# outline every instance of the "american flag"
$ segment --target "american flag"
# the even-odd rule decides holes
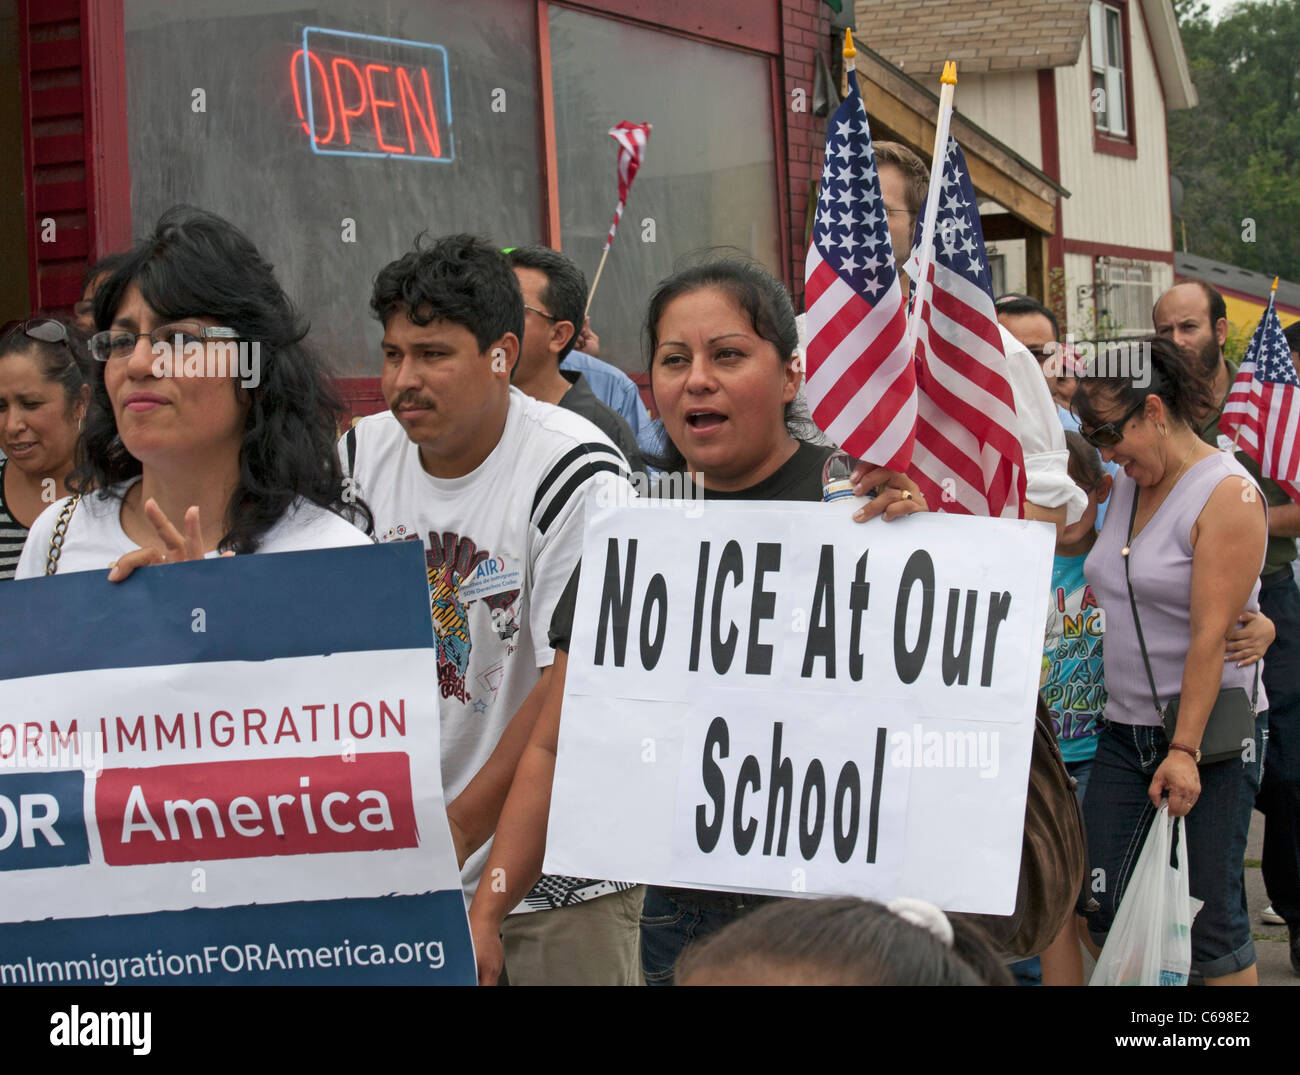
[[[967,514],[1019,518],[1024,500],[1026,480],[1015,409],[990,284],[990,276],[976,200],[963,155],[954,139],[948,138],[934,233],[934,250],[926,281],[914,282],[913,303],[919,303],[916,360],[918,417],[911,473],[933,510]]]
[[[640,124],[623,121],[608,132],[618,142],[618,203],[604,249],[608,250],[612,244],[617,227],[622,217],[632,182],[640,166],[651,129],[651,124]]]
[[[905,347],[906,317],[867,121],[855,73],[849,72],[849,92],[830,121],[813,236],[806,259],[805,296],[807,307],[807,393],[815,424],[853,457],[904,472],[911,460],[917,408],[915,372]]]
[[[1229,394],[1220,423],[1220,433],[1235,438],[1242,449],[1260,465],[1261,473],[1281,486],[1293,500],[1300,502],[1300,384],[1275,306],[1275,294],[1271,294],[1267,308],[1255,332]]]

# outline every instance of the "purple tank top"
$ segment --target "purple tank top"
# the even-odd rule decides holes
[[[1132,544],[1129,568],[1158,697],[1162,705],[1181,692],[1183,671],[1190,640],[1190,588],[1193,550],[1190,541],[1190,531],[1214,490],[1224,478],[1234,477],[1255,484],[1246,470],[1230,455],[1220,452],[1191,465]],[[1125,544],[1136,485],[1122,470],[1116,474],[1111,501],[1101,533],[1084,563],[1085,576],[1105,614],[1103,658],[1107,704],[1104,718],[1120,724],[1158,725],[1132,614],[1121,551]],[[1262,663],[1240,669],[1232,662],[1223,663],[1222,688],[1241,686],[1251,695]],[[1259,583],[1256,579],[1246,608],[1258,612]],[[1268,708],[1262,681],[1258,687],[1257,711]]]

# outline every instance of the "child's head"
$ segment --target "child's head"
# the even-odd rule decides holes
[[[1011,985],[1011,979],[981,927],[961,919],[950,919],[934,905],[918,900],[895,900],[888,906],[855,898],[791,899],[770,903],[688,948],[676,965],[675,980],[682,985]]]
[[[1109,498],[1113,478],[1105,470],[1098,450],[1086,441],[1082,435],[1075,431],[1067,431],[1065,437],[1068,453],[1068,475],[1088,496],[1087,506],[1082,517],[1076,522],[1065,528],[1058,541],[1058,547],[1072,547],[1088,541],[1095,535],[1098,507]]]

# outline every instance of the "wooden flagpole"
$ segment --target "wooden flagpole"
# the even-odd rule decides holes
[[[941,88],[929,187],[924,213],[920,263],[914,284],[917,290],[908,319],[906,344],[909,355],[914,357],[917,338],[919,333],[920,313],[928,285],[928,274],[933,258],[933,242],[954,96],[957,79],[955,62],[946,60],[941,77]],[[895,260],[898,265],[899,252],[895,251]]]

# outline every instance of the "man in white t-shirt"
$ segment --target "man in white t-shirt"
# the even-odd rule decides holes
[[[363,418],[339,443],[345,467],[372,512],[379,541],[420,540],[425,547],[438,668],[442,777],[468,901],[479,881],[500,809],[545,691],[553,656],[546,634],[552,612],[581,554],[586,503],[603,484],[607,495],[631,496],[626,462],[606,437],[585,418],[532,399],[510,385],[524,323],[523,299],[509,262],[497,249],[471,236],[456,235],[413,250],[377,274],[371,310],[384,326],[382,388],[390,412]],[[508,980],[514,984],[621,984],[639,980],[639,889],[623,883],[544,876],[502,929]]]

